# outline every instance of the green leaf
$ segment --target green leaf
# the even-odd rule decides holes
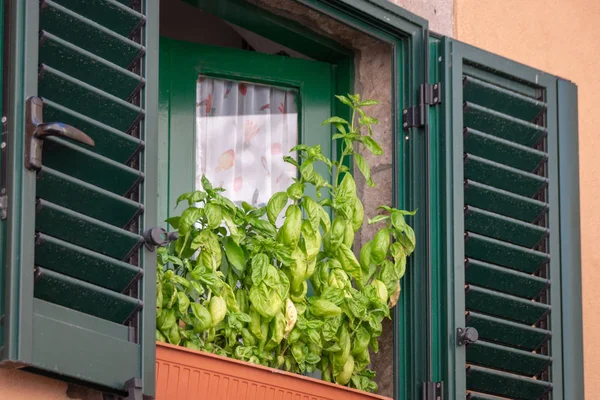
[[[177,297],[178,309],[181,314],[187,314],[187,311],[189,307],[190,303],[189,299],[185,293],[181,292],[177,292]]]
[[[372,179],[371,176],[370,168],[367,162],[362,155],[361,155],[357,153],[353,155],[355,156],[356,163],[359,169],[365,178],[368,185],[368,186],[372,187],[376,185],[375,184]]]
[[[300,166],[296,159],[290,156],[284,156],[283,158],[284,162],[288,163],[296,167],[296,168],[300,168]]]
[[[335,97],[341,102],[346,105],[352,108],[354,108],[354,104],[346,97],[341,95],[336,95]]]
[[[269,221],[273,224],[275,224],[278,217],[285,206],[288,200],[288,196],[286,192],[277,192],[270,198],[267,204],[267,216]]]
[[[314,170],[313,163],[309,161],[304,161],[306,162],[303,162],[300,168],[300,172],[302,177],[307,181],[312,181],[314,176]]]
[[[201,183],[204,190],[208,192],[209,191],[213,190],[213,187],[209,180],[207,179],[205,175],[203,175],[201,179]]]
[[[388,215],[376,215],[376,216],[368,220],[368,224],[374,224],[388,219],[391,217]]]
[[[333,124],[340,133],[345,134],[347,133],[347,131],[343,123],[333,123]],[[334,140],[336,139],[334,138],[333,138]]]
[[[291,199],[295,200],[299,200],[303,196],[304,192],[304,184],[303,184],[299,182],[295,182],[295,183],[289,186],[287,190],[287,194]]]
[[[362,100],[364,101],[360,101],[357,105],[361,107],[368,106],[377,105],[381,104],[381,102],[376,100]]]
[[[368,136],[363,136],[363,143],[369,150],[373,155],[381,155],[384,153],[380,146],[372,137]]]
[[[179,224],[180,216],[176,216],[166,219],[165,223],[166,222],[174,229],[178,229]]]
[[[192,192],[188,200],[189,205],[192,205],[205,199],[206,199],[207,195],[205,192],[199,190]]]
[[[347,135],[344,134],[341,134],[337,133],[332,136],[332,140],[341,139],[339,138],[343,138]]]
[[[225,237],[223,240],[223,245],[225,250],[226,256],[231,265],[239,271],[242,272],[245,270],[245,260],[244,253],[241,247],[230,237]]]
[[[336,123],[337,124],[343,124],[349,126],[350,124],[348,121],[340,117],[334,116],[325,120],[321,125],[323,126],[323,125]]]
[[[179,225],[178,229],[180,234],[184,235],[189,232],[195,222],[199,220],[202,215],[203,211],[202,209],[195,207],[189,207],[188,209],[184,210],[179,221]]]
[[[248,222],[256,229],[256,230],[264,234],[268,237],[275,237],[277,233],[276,229],[275,228],[269,221],[258,219],[253,219]]]
[[[213,229],[219,227],[222,221],[222,213],[221,209],[217,204],[210,203],[205,206],[204,212],[207,219],[208,228]]]
[[[253,284],[256,285],[260,284],[265,278],[267,274],[269,265],[270,265],[268,256],[262,253],[254,256],[251,261],[252,271],[251,270],[252,276],[251,274]]]
[[[343,303],[344,299],[344,292],[341,288],[333,287],[329,286],[324,289],[319,297],[325,300],[327,300],[333,303],[338,306]]]
[[[353,103],[358,104],[360,101],[360,94],[348,94],[348,98],[350,98],[350,99]]]

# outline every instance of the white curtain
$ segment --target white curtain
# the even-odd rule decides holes
[[[243,200],[254,205],[264,205],[273,193],[286,189],[297,174],[296,168],[289,164],[283,162],[283,157],[298,142],[298,121],[296,95],[295,91],[255,84],[217,79],[199,76],[197,83],[196,132],[196,187],[201,189],[201,178],[204,173],[215,187],[225,187],[227,196],[239,205]]]

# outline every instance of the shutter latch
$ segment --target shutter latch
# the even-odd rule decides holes
[[[25,150],[25,164],[28,169],[33,170],[42,168],[42,154],[44,139],[50,136],[56,136],[69,139],[92,147],[96,144],[90,137],[78,129],[66,124],[59,122],[43,123],[43,101],[41,98],[32,96],[27,99],[26,104],[26,126],[25,133],[26,137]]]
[[[425,116],[425,107],[441,104],[442,86],[441,82],[433,84],[428,83],[420,85],[419,90],[419,104],[416,106],[410,107],[403,110],[403,129],[408,129],[414,127],[421,127],[426,125]]]
[[[178,232],[168,232],[163,228],[159,227],[155,227],[147,230],[143,235],[145,243],[146,248],[151,251],[154,251],[157,246],[162,247],[166,246],[170,242],[178,239],[179,235]]]
[[[443,400],[443,382],[423,382],[423,400]]]
[[[477,330],[472,327],[467,327],[463,329],[458,327],[457,331],[457,342],[458,346],[461,346],[474,343],[479,339],[479,335]]]

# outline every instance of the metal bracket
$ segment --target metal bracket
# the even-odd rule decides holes
[[[457,342],[458,346],[461,346],[474,343],[478,341],[479,337],[478,331],[472,327],[467,327],[463,329],[458,327],[457,331]]]
[[[441,82],[433,84],[428,83],[420,85],[419,90],[419,104],[416,106],[410,107],[403,110],[403,129],[408,129],[414,127],[421,127],[426,125],[425,116],[425,107],[440,104],[442,97],[442,86]]]
[[[422,400],[443,400],[443,382],[424,382],[423,387],[423,395]]]
[[[142,380],[139,378],[132,378],[126,382],[124,389],[127,394],[124,396],[122,396],[110,393],[103,393],[103,400],[146,400],[149,398],[143,395],[142,391],[143,389]]]
[[[96,144],[91,138],[81,131],[69,125],[59,122],[43,123],[43,101],[41,98],[32,96],[27,99],[26,103],[25,156],[25,164],[28,169],[35,170],[42,168],[42,154],[44,139],[49,136],[57,136],[73,140],[87,145],[92,147]]]

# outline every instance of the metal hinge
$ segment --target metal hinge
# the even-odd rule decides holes
[[[423,400],[443,400],[443,382],[424,382],[423,387]]]
[[[403,110],[403,129],[408,129],[414,127],[421,127],[426,125],[425,116],[425,107],[441,104],[442,86],[441,82],[433,84],[428,83],[420,85],[419,96],[419,104],[416,106],[410,107]]]

